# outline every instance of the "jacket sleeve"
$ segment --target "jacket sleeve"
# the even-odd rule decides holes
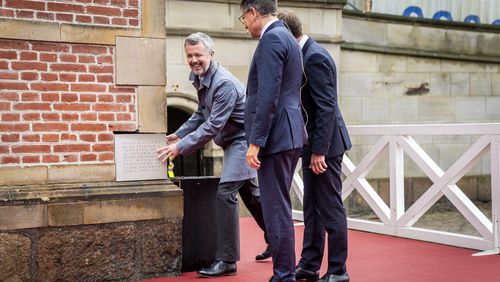
[[[200,148],[214,138],[224,127],[234,109],[237,96],[237,91],[235,85],[228,80],[223,80],[221,84],[215,86],[212,108],[209,117],[197,129],[183,137],[177,144],[181,154],[184,155],[188,155]]]
[[[197,110],[193,113],[191,117],[174,133],[181,139],[183,138],[187,135],[195,130],[203,123],[204,119],[203,115],[201,111],[200,106],[198,106]]]
[[[261,39],[259,51],[256,55],[256,59],[258,86],[256,100],[256,111],[252,125],[252,131],[248,139],[250,144],[254,144],[261,147],[265,147],[269,133],[276,111],[277,106],[280,96],[284,62],[286,54],[286,50],[278,36],[270,34]]]
[[[327,57],[319,53],[317,53],[310,56],[305,64],[305,71],[307,78],[311,97],[316,108],[315,120],[308,121],[315,123],[315,129],[309,137],[312,147],[312,153],[324,155],[328,154],[330,144],[335,124],[334,121],[336,117],[337,102],[336,99],[337,95],[336,74],[335,66],[331,64]]]

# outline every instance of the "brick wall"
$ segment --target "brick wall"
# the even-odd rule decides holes
[[[0,18],[13,18],[17,19],[80,24],[86,25],[111,26],[133,28],[139,28],[140,22],[140,16],[139,9],[141,0],[54,0],[50,1],[20,0],[0,0]]]
[[[113,84],[114,61],[114,46],[56,43],[14,40],[0,40],[0,166],[16,166],[79,163],[114,163],[113,131],[133,131],[137,129],[136,116],[136,87],[118,87]]]

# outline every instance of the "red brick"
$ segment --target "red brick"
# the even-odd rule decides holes
[[[112,95],[106,95],[102,94],[98,96],[98,102],[114,102],[114,96]]]
[[[113,161],[114,159],[114,153],[100,153],[99,156],[98,160],[102,162],[105,161]]]
[[[81,74],[79,75],[78,76],[78,81],[81,82],[95,82],[96,78],[95,80],[95,75],[91,74]]]
[[[11,103],[9,102],[0,102],[0,111],[7,111],[11,110]]]
[[[71,91],[82,92],[104,92],[106,91],[106,87],[105,85],[97,84],[71,84]]]
[[[25,83],[7,82],[0,82],[0,89],[5,90],[28,90],[27,84]]]
[[[116,118],[117,121],[131,121],[132,119],[131,115],[128,113],[117,113]]]
[[[17,80],[19,77],[18,72],[0,72],[0,80]]]
[[[34,52],[21,52],[20,57],[21,60],[38,60],[38,53]]]
[[[108,16],[121,16],[121,9],[117,8],[108,7],[96,6],[87,6],[87,13],[92,14]]]
[[[15,164],[20,163],[20,158],[17,156],[2,156],[1,163],[4,164]]]
[[[34,17],[34,11],[29,11],[20,10],[16,11],[16,18],[18,18],[33,19]]]
[[[100,75],[98,76],[97,77],[97,81],[103,83],[113,83],[113,76],[109,75]]]
[[[47,163],[55,163],[59,162],[59,156],[53,155],[46,155],[42,156],[42,162]]]
[[[26,134],[28,135],[23,135],[22,137],[22,141],[25,142],[40,142],[40,135],[36,134]]]
[[[15,51],[0,51],[0,59],[17,59],[17,52]]]
[[[108,124],[109,130],[114,131],[130,131],[132,132],[137,130],[137,126],[134,124],[110,124],[109,126]]]
[[[52,102],[56,101],[60,101],[60,98],[59,93],[42,93],[41,96],[41,100],[44,101]]]
[[[72,134],[65,133],[61,134],[61,141],[75,141],[77,140],[77,136],[76,134]]]
[[[60,61],[63,62],[77,62],[77,57],[76,55],[66,54],[61,54],[60,56],[59,54]]]
[[[25,113],[22,115],[23,121],[37,121],[41,120],[41,114],[39,113]]]
[[[39,75],[37,74],[39,73],[33,72],[23,72],[21,75],[21,79],[24,80],[38,80]]]
[[[110,85],[108,90],[109,92],[118,93],[135,93],[136,89],[137,88],[131,88],[117,87]]]
[[[80,23],[91,23],[92,21],[92,17],[88,16],[80,15],[76,15],[76,21]]]
[[[2,113],[1,116],[1,120],[6,122],[7,121],[20,121],[20,114],[18,113]]]
[[[117,112],[121,112],[125,111],[126,107],[124,105],[116,104],[96,104],[92,106],[92,109],[95,111],[100,111]]]
[[[112,143],[108,144],[94,144],[92,147],[92,151],[97,152],[103,152],[107,151],[112,152],[114,151],[114,144]]]
[[[5,0],[5,7],[16,8],[21,9],[40,10],[42,11],[45,10],[45,3],[43,2],[37,1],[17,0]]]
[[[113,113],[99,113],[98,117],[99,119],[99,121],[114,121],[115,119],[115,117]]]
[[[74,103],[63,103],[59,104],[54,104],[53,106],[54,110],[61,111],[86,111],[90,110],[90,105],[86,104]]]
[[[5,124],[0,124],[0,132],[15,132],[28,131],[29,129],[29,124],[21,124],[17,123],[13,124],[7,124],[3,123]]]
[[[82,154],[80,157],[81,161],[96,161],[97,159],[97,155],[95,154]]]
[[[30,70],[47,71],[47,63],[35,62],[12,62],[12,64],[11,66],[13,70]]]
[[[94,56],[88,55],[79,55],[78,57],[78,61],[81,63],[95,63],[96,61]]]
[[[96,121],[97,119],[97,114],[95,113],[82,113],[81,116],[81,120],[84,121]]]
[[[31,126],[33,127],[33,131],[67,131],[69,128],[68,124],[62,123],[35,123]]]
[[[17,146],[12,146],[12,148],[11,148],[13,153],[49,153],[51,149],[51,146],[49,145],[19,145]]]
[[[77,78],[77,75],[75,74],[70,74],[62,73],[60,74],[59,75],[60,81],[67,82],[75,82]]]
[[[86,72],[86,68],[84,65],[74,64],[51,64],[50,68],[51,68],[52,71],[56,71],[73,72]]]
[[[97,96],[94,94],[79,94],[80,100],[80,102],[96,102]]]
[[[42,20],[48,20],[52,21],[56,18],[55,17],[53,13],[40,12],[37,12],[36,14],[36,18]]]
[[[80,13],[84,13],[85,11],[85,7],[82,5],[65,4],[61,3],[53,3],[49,2],[48,4],[47,2],[47,10],[52,11],[56,11],[65,12],[70,13],[68,12]]]
[[[67,144],[63,145],[55,145],[53,146],[54,152],[86,152],[90,150],[90,145],[86,144]]]
[[[14,110],[41,110],[50,111],[51,109],[51,108],[49,103],[19,103],[14,105]]]
[[[0,136],[2,137],[1,138],[2,142],[19,142],[20,140],[20,134],[5,134]]]
[[[129,104],[128,107],[128,111],[132,113],[133,113],[137,110],[136,109],[134,104]]]
[[[106,73],[113,74],[113,66],[91,66],[93,65],[89,66],[89,72],[92,73]]]
[[[73,22],[73,18],[74,16],[73,14],[69,14],[57,13],[56,16],[56,20],[60,21],[69,22]]]
[[[45,121],[60,121],[60,114],[58,113],[42,113],[42,120]]]
[[[19,97],[18,93],[14,92],[0,92],[0,100],[5,101],[18,101],[19,99]]]
[[[78,95],[71,93],[63,93],[65,94],[61,94],[61,101],[64,102],[73,102],[78,101]]]
[[[79,118],[78,114],[74,113],[62,113],[61,116],[62,121],[78,121],[79,119]]]
[[[0,154],[4,154],[9,153],[9,149],[10,145],[0,145]]]
[[[26,92],[21,94],[21,100],[24,101],[40,101],[40,94],[38,93]]]
[[[138,26],[139,24],[139,23],[138,19],[129,19],[129,25],[132,26]]]
[[[22,158],[22,162],[25,163],[40,163],[40,156],[23,156]]]
[[[42,142],[59,142],[59,134],[43,134],[42,137]]]
[[[94,16],[93,19],[93,23],[96,24],[102,24],[109,25],[110,23],[110,19],[106,17],[102,16]]]
[[[123,18],[114,18],[111,20],[111,24],[116,25],[124,26],[127,25],[128,21],[127,19]]]
[[[44,81],[49,81],[47,82],[53,81],[57,81],[58,79],[58,78],[57,74],[49,73],[41,73],[41,80]]]
[[[47,53],[40,53],[40,60],[42,61],[53,62],[57,62],[57,54]]]
[[[112,64],[113,62],[113,57],[109,55],[105,55],[107,56],[101,56],[97,57],[97,62],[100,64]]]
[[[96,142],[96,135],[94,134],[81,134],[80,137],[80,141],[91,142]]]
[[[49,91],[66,91],[68,90],[68,86],[67,84],[57,83],[31,83],[31,88],[32,90]]]
[[[42,51],[61,52],[69,52],[70,49],[69,46],[70,45],[58,43],[51,43],[37,42],[33,42],[32,45],[32,50],[38,51]]]
[[[5,61],[0,61],[0,69],[7,70],[9,69],[9,62]]]
[[[77,123],[73,123],[75,124],[71,124],[71,131],[89,131],[94,132],[101,131],[105,131],[108,129],[107,128],[106,124],[99,123],[93,124],[89,123],[87,124]]]
[[[113,134],[109,134],[103,133],[104,134],[99,134],[98,137],[98,141],[102,142],[103,141],[112,141],[114,140],[114,136]]]
[[[72,45],[72,53],[79,53],[98,54],[102,54],[107,52],[107,48],[103,46],[89,45],[78,45],[74,44],[76,45]]]
[[[110,0],[110,2],[111,6],[126,7],[127,5],[127,1],[125,0]]]
[[[134,18],[138,17],[139,13],[137,9],[127,9],[123,10],[123,16],[125,17]]]
[[[94,4],[101,5],[105,6],[109,4],[109,0],[93,0],[94,2]]]
[[[24,50],[28,50],[30,47],[29,43],[28,43],[24,41],[15,40],[7,39],[3,39],[5,40],[0,40],[0,49],[7,49]]]
[[[138,7],[138,0],[129,0],[128,3],[129,6],[132,7]]]
[[[78,155],[64,155],[63,157],[63,161],[66,162],[77,162],[78,160]]]
[[[83,3],[90,3],[94,0],[76,0],[76,2]]]
[[[115,97],[117,103],[129,103],[133,100],[132,99],[131,95],[117,95],[116,98]]]
[[[14,16],[14,11],[12,10],[0,9],[0,16],[4,17],[13,18]]]

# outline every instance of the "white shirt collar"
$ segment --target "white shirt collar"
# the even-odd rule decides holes
[[[303,49],[306,42],[309,38],[306,34],[304,34],[301,39],[299,43],[299,44],[301,48],[302,49]]]
[[[262,38],[263,35],[267,29],[268,29],[270,25],[279,20],[276,18],[274,18],[272,19],[267,23],[266,24],[262,29],[260,38]]]

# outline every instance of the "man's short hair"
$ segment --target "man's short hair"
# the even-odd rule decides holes
[[[262,15],[264,15],[275,14],[277,10],[277,0],[242,0],[240,4],[240,6],[241,10],[245,12],[249,10],[249,9],[253,7],[254,8]]]
[[[280,10],[277,15],[277,17],[283,21],[289,29],[295,38],[299,38],[303,35],[302,30],[302,25],[300,20],[296,13],[290,10]]]
[[[205,48],[208,53],[212,53],[213,51],[213,42],[211,38],[211,37],[206,34],[201,32],[197,32],[190,35],[186,38],[185,37],[184,46],[188,45],[186,44],[192,45],[196,45],[200,43],[202,43],[205,47]]]

